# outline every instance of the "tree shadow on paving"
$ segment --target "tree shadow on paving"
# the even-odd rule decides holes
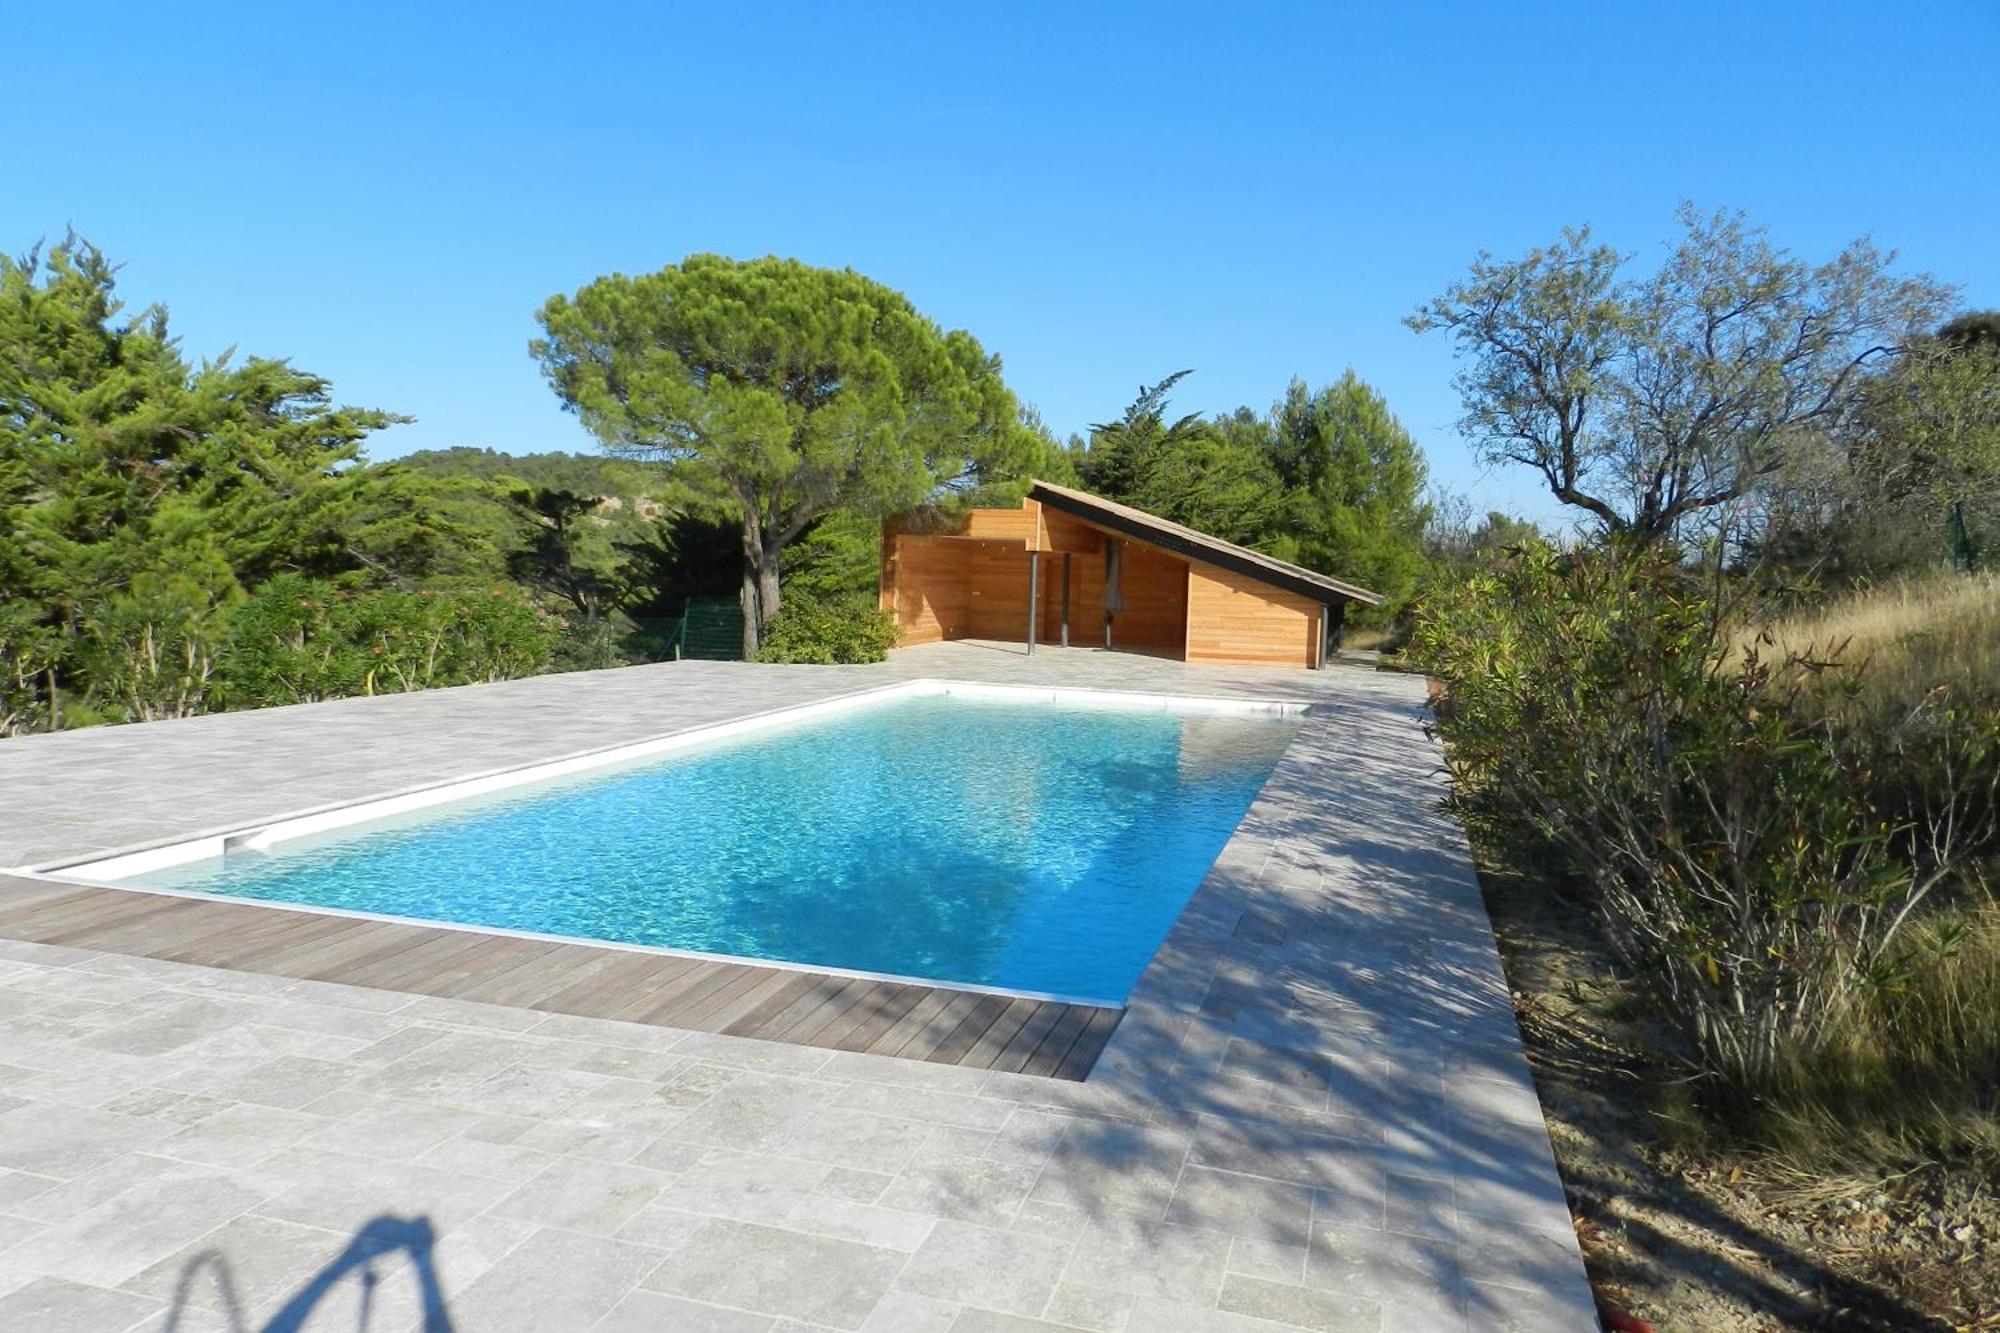
[[[300,1333],[325,1300],[341,1291],[343,1282],[357,1282],[355,1333],[375,1333],[376,1293],[384,1278],[378,1270],[380,1262],[399,1253],[408,1257],[409,1279],[415,1282],[422,1316],[421,1333],[453,1333],[453,1326],[435,1267],[433,1253],[437,1237],[429,1218],[406,1219],[387,1214],[374,1218],[353,1234],[347,1246],[293,1293],[264,1323],[253,1328],[244,1314],[229,1256],[218,1250],[206,1250],[187,1261],[180,1274],[162,1333],[178,1333],[198,1283],[210,1282],[230,1333]],[[387,1315],[384,1327],[407,1327],[407,1311]]]
[[[1413,781],[1404,721],[1362,708],[1286,763],[1311,765],[1310,788],[1253,810],[1245,826],[1274,840],[1272,855],[1256,868],[1219,863],[1134,997],[1134,1006],[1087,1086],[1116,1095],[1095,1108],[1111,1118],[1075,1122],[1057,1152],[1066,1201],[1093,1216],[1221,1231],[1306,1253],[1299,1303],[1335,1298],[1380,1302],[1421,1319],[1433,1307],[1438,1327],[1584,1328],[1594,1323],[1570,1220],[1571,1199],[1601,1184],[1560,1179],[1470,858],[1456,826],[1437,807],[1439,780]],[[1795,1296],[1747,1265],[1759,1260],[1856,1309],[1860,1289],[1776,1237],[1755,1233],[1695,1200],[1691,1219],[1740,1247],[1743,1262],[1723,1254],[1677,1255],[1690,1277],[1718,1283],[1708,1264],[1725,1263],[1775,1318],[1813,1318]],[[1870,1300],[1876,1322],[1831,1326],[1932,1328],[1919,1312]],[[1664,1235],[1633,1238],[1669,1253],[1677,1243]]]

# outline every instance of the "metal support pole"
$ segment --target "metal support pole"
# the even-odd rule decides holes
[[[1032,655],[1035,647],[1038,630],[1037,615],[1037,604],[1039,577],[1039,552],[1030,550],[1029,556],[1028,620],[1026,645],[1028,655]]]
[[[1071,553],[1063,553],[1061,567],[1062,574],[1061,623],[1060,629],[1061,645],[1066,649],[1069,645],[1071,602]]]

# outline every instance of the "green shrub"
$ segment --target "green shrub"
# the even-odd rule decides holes
[[[224,672],[227,702],[234,707],[251,707],[499,680],[534,674],[549,666],[558,633],[553,621],[511,589],[461,591],[382,589],[352,591],[293,575],[280,575],[234,611]]]
[[[288,573],[274,578],[236,609],[231,618],[231,640],[225,667],[226,703],[241,708],[316,701],[364,692],[368,669],[365,655],[349,630],[344,593],[335,586]]]
[[[622,637],[610,620],[602,616],[589,616],[561,622],[553,643],[548,669],[561,672],[606,669],[627,665],[631,662],[622,645]]]
[[[226,643],[227,628],[215,586],[188,575],[137,574],[125,590],[93,602],[83,611],[79,659],[95,693],[129,720],[146,721],[191,716],[205,711],[220,686],[218,658]]]
[[[0,738],[49,726],[56,703],[53,684],[63,654],[60,634],[42,624],[34,609],[24,602],[0,601]]]
[[[796,597],[787,601],[782,610],[767,623],[757,661],[789,663],[842,664],[881,662],[899,637],[894,619],[867,599],[848,597],[822,601]]]
[[[1500,569],[1431,596],[1411,629],[1410,657],[1443,683],[1436,711],[1462,808],[1490,833],[1540,850],[1555,873],[1584,889],[1609,939],[1660,1012],[1680,1029],[1701,1068],[1740,1089],[1769,1089],[1826,1048],[1868,995],[1892,983],[1925,899],[1958,877],[1981,838],[1993,815],[1995,737],[1990,723],[1929,695],[1909,701],[1895,725],[1862,736],[1844,725],[1830,677],[1848,671],[1826,650],[1744,648],[1711,595],[1671,558],[1608,549],[1567,555],[1534,546]],[[1952,774],[1943,805],[1907,811],[1884,772],[1920,765]]]

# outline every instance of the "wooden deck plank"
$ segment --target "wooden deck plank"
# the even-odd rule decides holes
[[[31,880],[16,877],[6,879],[0,890],[0,920],[4,920],[37,904],[56,899],[68,900],[74,897],[75,886],[62,881],[46,880]]]
[[[688,965],[686,960],[668,960],[683,965],[672,969],[648,965],[651,961],[646,955],[621,953],[592,974],[579,976],[573,983],[560,988],[533,1006],[571,1013],[596,1013],[603,1017],[646,976],[662,977],[681,974]]]
[[[593,1002],[591,1012],[620,1021],[639,1022],[673,1002],[674,998],[714,978],[721,965],[710,961],[687,959],[671,959],[672,966],[648,969],[644,964],[620,965],[615,974],[607,973],[610,983],[599,999]],[[668,1025],[664,1019],[654,1018],[659,1025]]]
[[[725,969],[731,978],[726,984],[710,988],[704,995],[688,998],[678,1005],[671,1016],[662,1020],[692,1030],[716,1030],[742,1009],[746,997],[763,993],[766,987],[784,976],[784,970],[753,966],[732,966]]]
[[[678,977],[669,985],[652,992],[628,1008],[627,1016],[634,1021],[645,1021],[665,1026],[680,1027],[689,1026],[683,1020],[699,1013],[720,991],[724,993],[743,980],[744,968],[716,960],[703,960],[691,971]]]
[[[1011,1039],[1003,1049],[992,1056],[988,1068],[1001,1072],[1021,1072],[1034,1052],[1063,1015],[1066,1006],[1054,1003],[1045,1003]]]
[[[1069,1005],[1041,1043],[1024,1063],[1021,1072],[1033,1075],[1049,1076],[1059,1065],[1078,1035],[1088,1023],[1093,1010],[1088,1007]]]
[[[937,1013],[933,1020],[918,1031],[894,1054],[910,1059],[927,1060],[931,1053],[952,1034],[986,996],[982,994],[969,992],[951,992],[948,1001]]]
[[[651,963],[645,955],[633,955],[617,962],[600,975],[600,984],[577,998],[579,1002],[573,1012],[592,1014],[624,1021],[635,1021],[663,996],[678,993],[712,975],[718,965],[709,961],[675,958],[666,960],[666,965]]]
[[[608,966],[614,959],[609,953],[600,951],[587,961],[578,962],[575,954],[567,946],[547,941],[534,941],[544,947],[542,952],[511,967],[470,981],[455,997],[465,1000],[527,1008],[538,1008],[542,999],[583,980]]]
[[[1102,1050],[1123,1011],[905,982],[801,971],[743,961],[698,958],[428,924],[340,915],[242,900],[217,900],[0,876],[0,936],[216,967],[794,1043],[905,1058],[1082,1079]]]
[[[914,1035],[927,1029],[938,1017],[958,993],[944,988],[933,988],[918,1004],[866,1048],[868,1053],[897,1056]]]
[[[473,955],[459,959],[453,967],[407,979],[401,987],[422,994],[453,998],[466,998],[465,992],[474,984],[488,977],[510,973],[522,963],[546,957],[551,946],[541,941],[509,937],[491,936],[486,948]]]
[[[864,1000],[853,1007],[852,1020],[822,1034],[821,1043],[841,1050],[862,1051],[920,1001],[933,988],[915,984],[875,987]]]
[[[1049,1002],[1025,997],[1014,999],[990,1028],[963,1055],[959,1062],[976,1068],[990,1068],[993,1060],[1000,1054],[1034,1015]]]
[[[1009,996],[981,995],[979,1001],[955,1030],[932,1050],[925,1058],[932,1063],[957,1064],[1007,1011],[1012,1002]]]
[[[142,940],[158,933],[163,925],[170,925],[180,915],[171,902],[144,903],[144,910],[75,918],[56,928],[44,929],[39,936],[46,943],[76,947],[109,947],[115,950],[119,941]]]
[[[766,1020],[756,1032],[746,1034],[769,1040],[781,1039],[779,1035],[790,1030],[804,1017],[822,1007],[830,997],[837,996],[848,984],[849,978],[829,975],[817,975],[812,986],[801,992],[784,1008]]]
[[[304,975],[313,980],[342,981],[346,984],[374,986],[378,983],[368,979],[378,973],[394,974],[397,960],[414,950],[424,949],[441,942],[449,942],[457,933],[434,928],[404,929],[373,935],[361,935],[334,947],[330,955],[315,963]]]
[[[788,1008],[803,995],[817,987],[825,978],[813,973],[791,973],[785,981],[750,1005],[720,1029],[724,1034],[740,1036],[757,1036],[770,1021]]]
[[[38,942],[51,942],[53,937],[81,924],[96,922],[113,923],[158,907],[162,896],[123,895],[124,901],[105,902],[89,890],[81,892],[66,892],[58,896],[41,899],[10,914],[7,919],[9,931],[23,932],[17,938],[30,938]]]
[[[834,1047],[860,1024],[876,1017],[884,1006],[894,1001],[904,987],[899,983],[867,981],[850,991],[838,1012],[828,1016],[811,1031],[808,1044],[823,1047]]]
[[[168,960],[230,968],[246,957],[258,957],[257,971],[273,971],[264,960],[305,950],[314,943],[334,935],[356,931],[368,923],[327,915],[303,915],[251,905],[214,904],[215,911],[177,917],[133,951]]]
[[[870,983],[854,978],[835,978],[838,984],[824,992],[821,1004],[803,1012],[788,1026],[781,1028],[774,1022],[764,1035],[767,1039],[811,1044],[808,1037],[840,1014]]]
[[[452,938],[434,939],[383,964],[365,984],[385,989],[410,989],[412,982],[449,976],[470,965],[476,967],[478,958],[492,955],[496,947],[512,942],[503,937],[495,937],[467,932],[447,932]]]
[[[1052,1072],[1053,1077],[1073,1081],[1081,1081],[1088,1075],[1123,1016],[1122,1009],[1098,1008],[1093,1010],[1067,1053]]]
[[[191,931],[170,954],[175,960],[304,978],[324,954],[330,954],[354,939],[373,936],[372,922],[345,918],[322,917],[284,929],[225,930],[218,936],[195,936]],[[287,914],[273,911],[268,916],[277,917]]]

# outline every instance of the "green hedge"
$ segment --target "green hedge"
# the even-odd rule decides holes
[[[895,620],[867,599],[851,597],[818,600],[794,597],[768,622],[757,658],[761,662],[836,664],[881,662],[898,639]]]
[[[281,575],[232,611],[220,664],[221,697],[228,707],[253,707],[507,679],[545,671],[563,638],[563,627],[511,589],[452,592],[378,589],[355,592],[292,575]]]

